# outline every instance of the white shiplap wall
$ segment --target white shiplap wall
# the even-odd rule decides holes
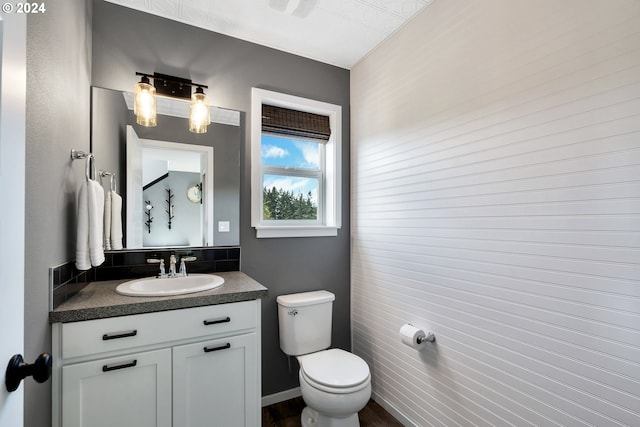
[[[374,398],[405,420],[420,426],[489,425],[555,425],[640,426],[640,2],[636,0],[434,0],[421,14],[352,69],[352,323],[354,352],[364,357],[372,369]],[[420,353],[399,343],[398,329],[405,321],[434,331],[438,344]]]

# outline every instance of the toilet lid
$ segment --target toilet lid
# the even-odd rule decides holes
[[[339,388],[353,387],[367,380],[370,372],[367,363],[359,357],[353,354],[340,349],[331,349],[314,353],[298,357],[300,364],[306,376],[317,383],[330,387]]]

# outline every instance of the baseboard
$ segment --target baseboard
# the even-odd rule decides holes
[[[398,409],[376,393],[372,392],[371,398],[379,405],[383,408],[395,418],[402,424],[406,427],[418,427],[418,425],[401,413]]]
[[[270,395],[262,397],[262,407],[268,406],[277,403],[292,399],[301,396],[300,386],[295,388],[291,389]]]

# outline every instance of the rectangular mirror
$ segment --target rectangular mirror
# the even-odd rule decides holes
[[[121,194],[124,204],[122,214],[126,249],[239,245],[239,217],[241,112],[215,107],[211,109],[211,123],[206,134],[195,134],[188,131],[188,101],[158,97],[158,124],[154,128],[137,125],[132,109],[132,93],[92,87],[92,104],[91,151],[95,157],[97,170],[114,173],[116,191]],[[110,185],[110,177],[98,178],[107,191]]]

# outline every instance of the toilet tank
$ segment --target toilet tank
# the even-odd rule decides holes
[[[277,296],[280,343],[280,347],[285,354],[293,356],[307,354],[328,348],[331,344],[332,312],[332,304],[336,297],[333,293],[323,290]]]

